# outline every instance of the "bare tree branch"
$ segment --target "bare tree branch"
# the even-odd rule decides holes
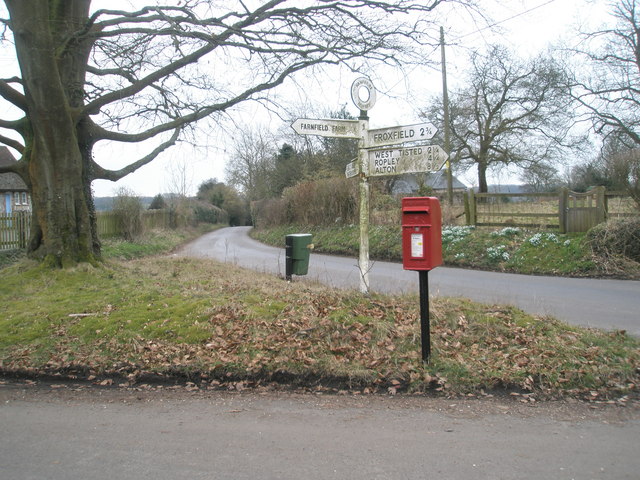
[[[102,167],[96,163],[93,163],[93,179],[101,179],[115,181],[119,180],[129,174],[152,161],[168,148],[175,144],[179,137],[180,130],[178,127],[174,132],[170,139],[156,147],[153,151],[144,157],[119,170],[109,170]]]
[[[23,78],[0,80],[0,97],[26,112],[24,122],[0,124],[21,134],[25,143],[22,151],[33,196],[34,222],[29,251],[58,265],[70,265],[78,261],[94,261],[100,252],[91,197],[91,181],[98,178],[117,180],[149,163],[178,140],[184,128],[217,113],[224,113],[245,101],[271,101],[269,91],[303,70],[319,66],[343,64],[356,72],[380,63],[397,66],[409,62],[425,62],[420,47],[432,41],[433,17],[425,16],[443,0],[277,0],[249,1],[185,0],[136,7],[135,11],[105,9],[92,13],[90,0],[4,0],[10,17],[2,34],[13,42]],[[162,137],[171,130],[171,138],[160,143],[151,153],[119,170],[109,170],[95,163],[92,156],[95,143],[102,140],[135,142]],[[475,0],[450,0],[464,4]]]
[[[230,99],[223,103],[209,106],[181,116],[163,124],[158,125],[152,128],[142,132],[134,134],[128,134],[108,131],[98,127],[95,132],[96,139],[121,141],[122,142],[139,142],[153,137],[158,134],[196,121],[206,117],[216,112],[222,112],[250,98],[255,94],[260,92],[269,90],[282,83],[289,76],[296,71],[301,70],[308,67],[312,64],[316,64],[321,62],[321,60],[316,60],[309,62],[304,62],[297,65],[293,65],[281,72],[278,76],[267,82],[255,86],[243,92],[234,98]]]
[[[18,141],[14,139],[7,137],[3,135],[0,135],[0,142],[3,143],[8,146],[13,148],[19,152],[22,153],[24,150],[24,145]]]
[[[26,100],[23,94],[22,94],[10,86],[8,81],[0,78],[0,96],[22,110],[26,112]]]
[[[612,17],[615,22],[615,26],[583,34],[583,40],[581,49],[571,48],[568,52],[577,64],[568,85],[574,99],[584,108],[595,132],[602,135],[606,138],[611,135],[622,135],[627,137],[636,145],[640,147],[640,4],[636,0],[618,0],[612,7]]]
[[[538,163],[548,164],[556,158],[555,152],[570,144],[568,132],[573,123],[568,105],[570,100],[563,90],[563,78],[560,68],[549,58],[541,57],[525,63],[503,47],[494,46],[485,54],[472,54],[472,66],[466,84],[450,95],[450,121],[453,149],[452,153],[456,159],[458,168],[476,167],[478,171],[478,181],[481,193],[487,191],[486,172],[492,166],[513,164],[525,167]],[[437,101],[429,109],[429,118],[439,118],[442,109]]]

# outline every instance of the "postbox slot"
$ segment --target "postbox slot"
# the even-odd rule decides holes
[[[416,213],[424,213],[428,214],[430,209],[428,207],[418,206],[406,206],[404,207],[403,208],[403,212]]]

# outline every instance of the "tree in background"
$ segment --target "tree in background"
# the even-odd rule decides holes
[[[129,11],[107,9],[92,11],[90,0],[5,0],[0,21],[5,28],[1,39],[14,45],[21,77],[0,79],[0,98],[3,102],[0,141],[22,155],[17,164],[0,168],[0,173],[13,172],[21,176],[32,192],[33,213],[29,253],[55,266],[70,266],[82,261],[94,262],[101,256],[90,184],[94,179],[118,180],[150,162],[184,136],[185,126],[210,118],[214,125],[225,112],[246,101],[266,99],[265,93],[298,72],[322,65],[348,63],[357,70],[365,59],[398,65],[410,55],[417,59],[419,52],[407,46],[426,41],[426,30],[433,27],[427,15],[442,1],[410,2],[403,0],[362,1],[358,0],[300,2],[292,0],[270,0],[262,2],[186,0],[172,4],[135,2],[137,10]],[[118,170],[106,169],[93,160],[92,151],[99,141],[140,142],[155,138],[155,148],[141,158]]]
[[[532,192],[551,192],[556,191],[561,187],[566,186],[557,168],[553,165],[546,163],[533,163],[523,170],[519,178]]]
[[[515,57],[512,52],[501,46],[493,46],[484,54],[475,51],[470,58],[470,70],[466,80],[459,89],[450,92],[451,156],[459,169],[477,168],[479,192],[487,192],[487,171],[492,168],[514,165],[525,171],[536,169],[543,171],[549,168],[559,159],[566,143],[571,122],[570,101],[566,92],[562,71],[550,57],[542,56],[527,61]],[[435,99],[428,108],[424,116],[442,124],[442,99]]]
[[[596,186],[604,186],[608,190],[621,191],[629,194],[640,209],[640,148],[628,148],[626,142],[626,134],[621,136],[610,135],[604,140],[602,149],[598,155],[591,160],[575,166],[571,169],[568,182],[571,189],[577,191],[585,191]]]
[[[578,178],[591,182],[627,191],[640,208],[640,2],[633,0],[622,0],[612,4],[612,24],[594,32],[584,33],[579,47],[570,50],[571,57],[575,63],[569,85],[572,96],[585,112],[594,132],[602,136],[603,144],[601,153],[597,159],[585,165],[578,166]]]
[[[601,159],[598,158],[573,166],[570,171],[568,181],[568,185],[571,190],[578,192],[584,192],[596,186],[603,186],[609,189],[615,189],[615,185],[614,181],[605,165]]]
[[[248,206],[247,201],[234,188],[223,183],[214,178],[204,182],[198,187],[197,199],[224,210],[228,215],[229,224],[233,226],[240,225],[246,225],[249,219]]]
[[[166,208],[166,203],[162,194],[157,194],[152,200],[148,208],[150,210],[158,210]]]
[[[320,147],[316,153],[310,156],[310,160],[307,166],[307,174],[308,178],[326,178],[336,176],[344,176],[346,165],[357,158],[358,154],[358,141],[354,139],[342,138],[319,137]],[[329,118],[336,119],[342,119],[353,120],[356,118],[348,113],[344,104],[339,111],[329,112]]]
[[[222,208],[224,203],[225,192],[228,188],[224,183],[219,181],[215,177],[204,182],[199,185],[196,197],[199,200],[204,201],[212,205]]]
[[[291,145],[284,143],[275,157],[273,176],[273,190],[276,196],[281,195],[285,188],[290,187],[294,185],[303,178],[304,174],[303,166],[300,161],[300,157]]]
[[[608,163],[614,182],[630,195],[635,202],[638,209],[640,209],[640,148],[626,150],[615,154],[609,158]]]
[[[582,107],[595,132],[607,138],[613,135],[620,147],[635,148],[640,146],[640,3],[635,0],[622,0],[612,4],[612,16],[614,24],[595,32],[584,33],[580,49],[570,49],[571,57],[574,61],[573,74],[569,85],[573,97]]]
[[[187,159],[182,158],[171,161],[166,170],[167,174],[165,177],[166,181],[166,191],[174,201],[182,202],[186,202],[194,185],[193,178],[194,174],[193,167]]]
[[[271,135],[264,130],[258,129],[246,129],[239,132],[235,142],[233,154],[226,166],[225,172],[228,183],[241,191],[250,202],[272,197],[274,193],[273,180],[271,174],[274,169],[275,150],[274,145],[275,141]]]
[[[357,140],[350,139],[304,136],[296,134],[289,128],[276,134],[272,134],[261,128],[246,128],[237,135],[232,156],[227,164],[225,172],[228,183],[242,192],[250,202],[279,197],[286,188],[293,186],[301,181],[315,180],[344,175],[346,165],[357,156]],[[353,119],[344,106],[339,110],[318,117]],[[319,115],[306,113],[300,114],[302,118],[315,117]]]
[[[595,178],[587,176],[587,181],[593,182],[588,186],[602,185],[611,190],[623,191],[630,195],[640,209],[640,148],[628,148],[626,140],[628,135],[610,135],[604,140],[602,149],[597,158],[583,166],[577,166],[579,173],[581,167],[585,168],[586,175],[595,173]]]

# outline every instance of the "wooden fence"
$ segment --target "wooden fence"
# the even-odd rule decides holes
[[[585,232],[608,218],[636,216],[640,214],[637,207],[627,195],[621,192],[607,192],[604,187],[597,187],[585,193],[573,192],[565,188],[558,192],[546,193],[475,193],[471,190],[465,194],[465,213],[467,225],[500,227],[511,226],[530,228],[557,229],[560,233]]]
[[[18,249],[22,249],[26,248],[29,236],[31,220],[31,212],[24,212],[15,212],[11,215],[0,215],[0,250]]]
[[[484,226],[506,226],[531,227],[553,229],[559,229],[557,193],[475,193],[470,189],[465,198],[465,213],[467,225]]]
[[[16,212],[12,215],[0,215],[0,250],[21,249],[26,248],[29,236],[31,221],[31,212]],[[152,229],[175,228],[185,223],[183,219],[176,215],[174,211],[168,210],[146,210],[142,212],[142,221],[144,229]],[[116,236],[121,234],[121,228],[116,215],[112,212],[97,212],[97,222],[98,234],[103,237]]]
[[[141,221],[142,219],[143,230],[175,228],[179,225],[183,225],[185,222],[179,218],[175,211],[166,209],[160,210],[146,210],[142,212]],[[113,212],[97,212],[97,222],[98,234],[103,237],[118,236],[123,232],[117,215]]]

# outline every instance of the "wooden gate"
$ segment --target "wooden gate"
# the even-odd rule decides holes
[[[564,228],[564,233],[585,232],[594,226],[605,221],[606,217],[605,192],[605,187],[597,187],[585,193],[579,193],[563,189],[560,208],[562,217],[561,224]]]

